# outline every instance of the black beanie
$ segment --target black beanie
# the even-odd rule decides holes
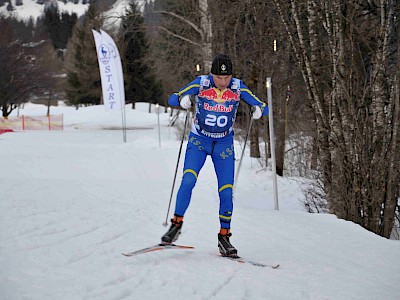
[[[212,63],[211,72],[211,74],[218,75],[232,75],[233,68],[231,60],[228,55],[222,54],[217,54],[214,59]]]

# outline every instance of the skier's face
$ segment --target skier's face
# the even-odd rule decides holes
[[[232,78],[232,75],[216,75],[212,74],[214,83],[217,88],[221,90],[226,89],[228,86]]]

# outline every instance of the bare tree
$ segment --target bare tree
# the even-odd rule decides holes
[[[167,15],[173,22],[182,24],[182,25],[191,29],[190,33],[195,33],[194,35],[183,32],[178,27],[171,28],[167,28],[161,25],[157,28],[163,31],[170,36],[182,41],[198,47],[200,56],[204,70],[211,70],[212,50],[212,25],[211,16],[209,8],[208,0],[198,0],[198,3],[194,2],[190,5],[188,5],[189,9],[191,7],[200,13],[200,18],[190,18],[190,15],[183,15],[178,12],[167,10],[155,10],[154,13],[159,13]]]
[[[309,100],[315,116],[316,138],[320,168],[324,190],[331,211],[341,218],[353,221],[382,236],[389,237],[393,227],[396,204],[399,194],[400,152],[395,150],[399,147],[400,118],[399,93],[399,61],[398,52],[399,38],[394,25],[399,16],[399,2],[390,0],[349,2],[344,0],[322,1],[318,2],[313,0],[295,1],[274,0],[291,42],[298,62],[301,68]]]
[[[210,70],[204,70],[205,58],[205,47],[202,41],[205,35],[201,27],[201,18],[199,15],[199,4],[198,0],[185,1],[181,0],[173,1],[169,2],[156,0],[145,7],[145,19],[148,27],[147,30],[150,47],[149,56],[146,62],[153,65],[154,72],[162,84],[164,92],[164,101],[167,106],[167,97],[179,87],[185,84],[203,71],[207,72]],[[196,65],[200,66],[202,70],[196,71]]]
[[[50,105],[57,105],[57,99],[64,99],[64,85],[63,62],[58,53],[54,48],[49,40],[40,42],[40,45],[27,45],[29,51],[34,59],[35,68],[40,75],[39,79],[38,89],[34,91],[35,100],[43,104],[47,105],[47,115],[50,115]]]
[[[22,103],[28,101],[28,97],[39,87],[38,81],[40,77],[35,67],[33,57],[28,54],[23,46],[14,39],[10,25],[5,19],[0,18],[0,28],[2,28],[0,35],[0,107],[3,117],[8,117],[8,115]]]

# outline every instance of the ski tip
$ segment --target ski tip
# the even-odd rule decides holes
[[[182,245],[172,244],[161,244],[163,243],[159,244],[141,249],[137,250],[132,252],[122,253],[122,255],[129,257],[136,255],[141,254],[152,252],[165,249],[185,249],[189,250],[191,249],[195,249],[195,247],[191,246]]]
[[[239,263],[246,263],[250,264],[254,266],[262,267],[266,267],[274,269],[277,269],[281,266],[278,264],[275,265],[271,264],[266,264],[258,262],[237,256],[230,256],[222,255],[221,253],[220,257],[235,261]]]
[[[276,269],[277,269],[281,266],[278,264],[276,265],[272,265],[271,268]]]

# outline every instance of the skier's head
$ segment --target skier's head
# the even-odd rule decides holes
[[[222,89],[220,90],[227,88],[232,78],[232,73],[233,69],[232,62],[229,56],[228,56],[224,54],[217,54],[212,62],[211,73],[213,77],[214,84],[215,84],[217,88]]]
[[[211,74],[216,75],[232,75],[233,68],[232,63],[232,62],[229,56],[224,54],[217,54],[213,60],[211,70]]]

